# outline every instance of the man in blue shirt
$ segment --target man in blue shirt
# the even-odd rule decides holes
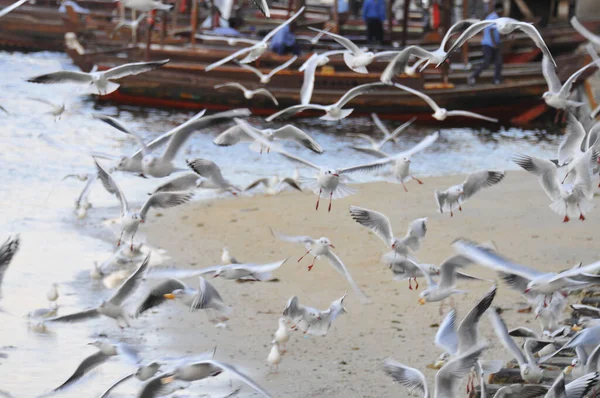
[[[383,23],[386,19],[386,7],[385,0],[364,0],[362,11],[362,16],[367,28],[367,41],[370,43],[383,44]]]
[[[481,41],[483,53],[483,62],[477,70],[469,77],[468,81],[469,85],[474,85],[480,74],[491,64],[493,59],[495,67],[494,78],[494,84],[500,84],[501,80],[502,60],[502,53],[501,48],[500,35],[494,24],[492,26],[485,28],[482,41]],[[502,3],[497,3],[493,12],[486,17],[486,20],[493,20],[502,17],[504,10]]]
[[[275,34],[271,40],[270,50],[280,55],[283,55],[291,53],[295,55],[300,55],[300,50],[296,40],[296,37],[294,33],[295,27],[295,22],[292,22],[281,29]]]

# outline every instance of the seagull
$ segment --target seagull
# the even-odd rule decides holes
[[[182,363],[169,372],[162,374],[151,379],[146,383],[138,395],[138,397],[155,397],[164,385],[172,383],[177,380],[190,382],[197,381],[210,377],[215,377],[224,372],[227,372],[246,384],[263,396],[270,398],[270,394],[251,379],[233,366],[223,362],[210,359],[199,360],[199,361]]]
[[[141,21],[146,17],[146,13],[142,13],[134,20],[128,20],[124,19],[120,20],[110,34],[109,33],[109,38],[112,38],[116,32],[123,27],[128,27],[131,31],[132,41],[133,45],[137,43],[137,34]]]
[[[93,186],[97,179],[97,174],[90,174],[92,173],[86,175],[86,183],[83,189],[78,197],[75,202],[75,213],[78,219],[82,219],[86,217],[88,209],[92,206],[88,199],[90,193]]]
[[[169,141],[173,135],[181,132],[181,137],[185,137],[190,132],[197,131],[202,128],[206,127],[217,121],[237,116],[242,117],[248,116],[251,114],[250,110],[243,108],[217,113],[209,116],[203,117],[205,110],[200,112],[184,123],[165,133],[145,145],[148,153],[155,150]],[[135,173],[142,173],[142,161],[144,156],[143,147],[131,155],[120,158],[116,169],[120,171]],[[96,115],[95,117],[103,121],[122,132],[134,137],[137,136],[115,119],[104,115]]]
[[[274,334],[272,344],[276,344],[282,348],[282,352],[285,352],[285,346],[288,341],[290,337],[286,319],[282,316],[278,321],[278,328]]]
[[[453,212],[457,207],[461,212],[463,203],[483,188],[490,187],[502,181],[505,175],[504,171],[483,170],[469,174],[463,183],[451,187],[443,191],[435,190],[434,194],[438,207],[439,212],[449,211],[452,218]]]
[[[393,135],[392,134],[379,117],[376,113],[371,113],[371,117],[375,125],[380,131],[384,135],[384,139],[389,137]],[[393,140],[394,142],[398,142],[398,140],[396,136]]]
[[[219,265],[205,268],[198,270],[188,270],[172,268],[161,268],[155,267],[148,273],[147,277],[154,279],[166,279],[171,278],[184,279],[199,276],[210,273],[214,273],[213,277],[221,277],[230,280],[239,280],[244,279],[258,281],[267,281],[272,279],[272,273],[283,265],[287,260],[287,258],[283,260],[266,264],[239,264]]]
[[[437,373],[435,377],[435,384],[433,398],[445,398],[457,396],[456,391],[458,387],[460,380],[469,373],[486,347],[482,346],[471,350],[453,359],[444,365]],[[384,369],[386,373],[396,381],[406,387],[410,393],[417,391],[421,393],[424,398],[430,398],[430,394],[426,379],[422,372],[414,368],[409,367],[393,360],[387,359],[384,364]]]
[[[524,352],[519,348],[509,334],[505,323],[495,309],[488,312],[488,313],[496,334],[505,348],[510,352],[517,361],[519,365],[521,377],[525,382],[532,383],[539,383],[543,376],[543,371],[538,365],[532,353],[532,347],[538,343],[533,339],[526,339],[523,348]]]
[[[277,67],[271,70],[268,74],[264,74],[256,68],[247,64],[236,62],[241,68],[248,70],[252,72],[258,76],[260,80],[260,83],[264,84],[268,84],[273,76],[279,72],[287,68],[297,60],[298,56],[294,56],[284,63]],[[245,98],[249,99],[253,97],[252,96]],[[245,96],[247,90],[244,90]]]
[[[589,373],[593,373],[597,371],[598,364],[600,357],[600,344],[592,352],[589,356],[587,354],[583,346],[579,346],[575,347],[577,358],[574,358],[569,366],[566,367],[564,371],[565,375],[572,374],[573,377],[578,378],[584,375]]]
[[[593,199],[595,185],[593,180],[592,169],[596,165],[599,154],[598,148],[590,148],[580,157],[575,165],[570,166],[576,173],[575,181],[571,184],[560,184],[557,174],[557,169],[555,164],[548,160],[526,155],[515,155],[512,160],[521,167],[527,171],[537,176],[542,187],[547,196],[551,199],[552,203],[550,207],[552,211],[563,217],[563,222],[569,222],[572,217],[579,217],[580,221],[585,221],[585,215],[594,208]]]
[[[186,173],[173,178],[163,184],[159,185],[150,195],[160,192],[169,192],[188,191],[203,187],[203,183],[207,181],[206,179],[196,174],[197,173],[189,172],[191,173]]]
[[[330,60],[329,56],[333,55],[342,54],[346,51],[343,50],[331,50],[318,54],[314,53],[300,66],[299,71],[304,72],[303,79],[303,84],[300,93],[300,103],[303,105],[310,104],[310,102],[314,88],[315,75],[318,67],[326,65]]]
[[[387,248],[391,248],[397,255],[408,258],[409,250],[416,251],[420,248],[420,242],[424,237],[427,231],[427,218],[420,218],[411,222],[408,228],[406,235],[402,238],[398,238],[394,236],[391,224],[389,218],[382,213],[372,210],[355,206],[350,206],[349,210],[351,218],[361,225],[370,229],[383,241]]]
[[[233,256],[232,256],[230,252],[228,247],[223,247],[222,251],[221,260],[222,264],[225,265],[233,264],[237,264],[240,262]]]
[[[188,167],[198,175],[206,179],[220,189],[229,191],[236,196],[236,191],[240,191],[240,189],[232,184],[224,178],[219,167],[214,162],[207,159],[199,159],[187,160]]]
[[[270,12],[267,1],[265,0],[252,0],[252,1],[265,17],[270,18]]]
[[[129,210],[129,205],[125,196],[110,174],[107,173],[94,158],[97,169],[99,178],[107,192],[117,197],[120,202],[121,233],[117,244],[119,247],[125,233],[131,237],[130,250],[133,250],[133,241],[140,224],[145,222],[148,211],[152,208],[171,208],[188,202],[193,196],[193,192],[160,192],[150,195],[138,212]]]
[[[420,293],[418,302],[422,305],[428,302],[432,302],[441,301],[449,297],[454,294],[464,294],[468,292],[456,289],[457,268],[464,268],[473,262],[463,256],[456,256],[456,255],[447,259],[440,265],[439,270],[440,278],[439,283],[435,282],[427,270],[420,264],[415,262],[415,265],[420,268],[428,283],[428,288]],[[442,308],[440,304],[440,314],[442,310]]]
[[[212,315],[211,319],[218,323],[222,323],[228,320],[228,315],[232,312],[232,308],[226,305],[217,290],[201,276],[199,276],[199,290],[187,288],[187,287],[174,290],[172,292],[164,294],[163,297],[170,300],[179,300],[192,311],[203,309],[204,310],[210,310]],[[213,316],[215,312],[217,315]]]
[[[123,0],[122,3],[124,7],[129,8],[136,11],[145,12],[149,12],[155,10],[168,11],[174,6],[171,4],[164,4],[159,0]]]
[[[355,72],[363,74],[368,73],[367,66],[373,62],[378,57],[387,56],[398,53],[395,51],[384,51],[375,53],[361,49],[357,45],[347,38],[327,31],[321,30],[311,27],[308,28],[314,31],[329,36],[345,48],[347,51],[343,53],[345,63],[349,68]]]
[[[102,339],[88,343],[90,345],[97,347],[98,351],[82,361],[73,374],[62,384],[52,391],[55,392],[62,390],[76,382],[93,369],[104,363],[112,357],[118,355],[123,357],[133,364],[137,364],[140,361],[136,350],[132,347],[124,343]]]
[[[121,319],[128,328],[130,326],[122,305],[126,299],[131,296],[142,282],[150,260],[149,253],[140,266],[136,270],[116,291],[110,298],[102,302],[99,306],[82,311],[66,315],[50,318],[43,322],[63,322],[67,323],[84,321],[92,318],[96,318],[102,315],[115,319],[119,327],[124,328],[118,323]]]
[[[454,110],[448,111],[447,109],[439,107],[433,99],[427,95],[419,91],[403,85],[396,83],[392,84],[398,88],[402,90],[406,91],[419,97],[425,101],[432,109],[434,112],[432,116],[435,119],[439,121],[444,121],[448,117],[459,116],[478,119],[483,120],[494,123],[498,123],[498,119],[492,118],[468,111],[460,110]]]
[[[492,20],[485,20],[477,22],[468,27],[454,42],[441,61],[437,64],[436,68],[447,59],[454,51],[460,47],[471,38],[478,33],[491,26],[494,25],[500,34],[507,35],[518,29],[525,33],[529,38],[533,40],[536,45],[543,53],[544,58],[548,58],[555,67],[556,63],[553,58],[550,51],[546,45],[538,30],[530,23],[523,22],[507,17],[502,17]]]
[[[349,134],[349,136],[362,138],[370,143],[370,147],[361,147],[351,146],[352,149],[372,155],[381,158],[385,158],[389,156],[388,154],[384,153],[381,149],[386,143],[391,141],[396,142],[398,136],[408,128],[416,120],[416,116],[397,128],[391,134],[378,118],[376,114],[371,114],[374,121],[377,120],[376,124],[381,127],[385,137],[379,142],[375,141],[370,135],[362,134]]]
[[[481,265],[496,271],[518,276],[528,281],[524,293],[532,292],[551,296],[554,293],[570,287],[584,286],[590,283],[597,283],[599,276],[594,274],[600,269],[600,262],[593,263],[589,265],[573,268],[559,273],[539,271],[529,267],[513,263],[494,252],[494,251],[477,246],[470,242],[463,240],[458,240],[452,244],[455,250],[460,254]]]
[[[269,363],[269,373],[271,373],[273,366],[274,368],[274,372],[272,373],[278,373],[278,366],[281,361],[282,352],[281,351],[278,343],[274,341],[273,340],[272,345],[272,346],[267,358],[267,362]]]
[[[278,118],[288,118],[300,112],[311,109],[318,110],[325,112],[325,115],[320,117],[321,120],[330,121],[335,121],[343,119],[350,115],[354,109],[342,109],[346,104],[356,97],[369,92],[378,87],[385,86],[381,83],[367,83],[353,88],[346,92],[336,103],[329,105],[325,105],[311,104],[309,103],[291,106],[276,113],[266,118],[266,121],[270,122]]]
[[[52,283],[52,284],[46,295],[51,307],[56,306],[57,306],[56,302],[59,296],[56,283]]]
[[[245,57],[238,62],[246,64],[254,61],[263,55],[268,49],[268,43],[276,33],[299,17],[304,11],[305,7],[302,7],[290,18],[272,30],[260,41],[250,46],[237,51],[234,53],[220,60],[205,67],[205,71],[209,71],[237,58],[240,56],[245,55]]]
[[[577,108],[584,104],[583,103],[569,99],[572,87],[576,80],[584,71],[593,66],[599,66],[596,62],[589,63],[573,73],[562,85],[556,73],[555,68],[547,57],[545,55],[542,60],[542,72],[548,86],[548,91],[544,92],[542,97],[548,106],[561,110]]]
[[[259,178],[251,183],[243,189],[244,192],[248,191],[256,187],[261,184],[265,187],[267,194],[272,195],[277,195],[285,189],[285,184],[294,189],[298,191],[303,192],[299,182],[295,179],[290,177],[284,178],[277,176],[273,176],[271,177]]]
[[[156,375],[156,373],[160,370],[161,364],[154,361],[140,367],[133,373],[128,374],[119,379],[115,382],[101,394],[99,398],[104,398],[109,396],[111,391],[115,389],[118,385],[134,377],[141,381],[145,381]]]
[[[594,369],[593,371],[576,379],[565,385],[565,376],[564,371],[560,373],[548,391],[544,398],[583,398],[590,395],[590,393],[595,394],[596,387],[600,381],[600,374]]]
[[[20,6],[26,3],[29,0],[20,0],[0,10],[0,17],[2,17],[9,13]]]
[[[596,46],[600,46],[600,36],[594,34],[584,27],[578,20],[575,16],[573,16],[570,21],[570,22],[572,26],[576,31],[590,42]]]
[[[236,123],[243,128],[246,134],[287,158],[291,160],[317,170],[318,174],[313,179],[308,179],[312,186],[309,187],[318,197],[316,205],[316,210],[318,210],[320,198],[329,194],[329,204],[328,211],[331,211],[331,203],[332,199],[342,198],[354,193],[356,191],[342,182],[340,177],[353,172],[373,170],[381,167],[399,158],[410,156],[428,147],[438,138],[439,134],[435,133],[426,137],[419,143],[410,149],[393,156],[370,163],[356,166],[336,169],[317,165],[289,153],[284,150],[276,144],[268,141],[262,136],[254,132],[250,126],[244,121],[239,119],[235,119]]]
[[[58,105],[48,100],[41,98],[32,97],[28,97],[28,99],[34,101],[42,103],[47,105],[51,107],[51,110],[46,113],[54,117],[54,120],[58,119],[60,120],[63,113],[65,112],[66,108],[64,103]]]
[[[316,153],[320,154],[324,152],[323,148],[310,136],[302,130],[290,124],[274,129],[269,128],[265,129],[259,129],[247,124],[257,134],[261,134],[267,141],[293,141],[307,148]],[[240,142],[252,142],[250,149],[258,151],[262,153],[265,148],[258,142],[246,133],[243,128],[236,124],[217,136],[214,140],[213,143],[219,146],[229,146],[234,145]]]
[[[2,298],[2,293],[1,289],[4,276],[8,267],[14,256],[18,252],[20,245],[20,239],[19,234],[13,237],[9,237],[0,247],[0,298]]]
[[[420,59],[418,63],[420,67],[420,71],[424,70],[430,63],[437,64],[442,62],[447,53],[444,50],[447,42],[453,34],[479,21],[476,19],[467,19],[459,21],[450,27],[443,38],[438,48],[432,51],[429,51],[415,45],[409,46],[399,52],[387,66],[381,76],[381,81],[386,84],[391,85],[393,77],[398,74],[407,72],[407,65],[412,55]]]
[[[353,279],[344,263],[341,260],[331,249],[335,248],[327,237],[322,237],[318,239],[314,239],[308,236],[292,236],[279,233],[271,229],[273,236],[278,239],[287,242],[304,244],[307,252],[298,259],[299,263],[305,256],[309,254],[314,257],[310,266],[308,266],[308,272],[312,269],[317,258],[321,256],[325,257],[332,267],[343,276],[363,303],[367,303],[369,299],[362,291]]]
[[[216,90],[226,87],[231,87],[236,88],[242,91],[246,99],[250,100],[256,95],[263,95],[271,99],[276,106],[279,104],[277,100],[273,94],[269,90],[265,88],[260,88],[255,90],[251,90],[246,88],[241,84],[236,82],[228,82],[230,83],[219,84],[214,86]]]
[[[128,76],[141,74],[162,66],[171,60],[167,60],[124,64],[101,72],[93,71],[89,73],[70,71],[62,71],[41,75],[28,79],[28,82],[45,84],[62,83],[72,83],[85,84],[89,86],[94,94],[104,95],[109,94],[117,90],[120,85],[112,81]]]
[[[325,33],[329,32],[331,29],[331,27],[326,27],[326,28],[319,32],[314,36],[299,35],[296,37],[298,40],[302,40],[309,41],[312,46],[317,45],[319,41]]]
[[[284,310],[283,315],[295,323],[292,329],[301,329],[305,335],[310,334],[321,336],[325,336],[328,332],[333,321],[341,314],[348,313],[343,305],[346,293],[342,297],[332,302],[327,310],[321,311],[313,308],[300,305],[297,295],[289,299]]]

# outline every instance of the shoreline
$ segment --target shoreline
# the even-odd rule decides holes
[[[557,270],[582,262],[586,264],[598,260],[594,241],[597,212],[592,211],[586,222],[574,221],[566,224],[548,208],[549,201],[535,177],[523,172],[509,172],[500,184],[483,190],[470,199],[454,217],[438,213],[433,196],[434,189],[444,189],[464,180],[464,175],[424,178],[424,186],[411,181],[404,192],[401,185],[380,182],[352,185],[360,190],[355,194],[335,201],[329,214],[325,205],[315,212],[316,194],[285,192],[277,196],[257,196],[195,202],[164,212],[162,217],[150,217],[144,229],[151,247],[166,249],[171,259],[170,264],[183,268],[200,268],[220,263],[221,249],[226,245],[240,262],[265,263],[290,258],[274,275],[281,280],[276,283],[238,283],[218,279],[210,280],[220,292],[225,302],[234,308],[228,330],[217,330],[200,314],[188,314],[185,310],[172,313],[182,324],[202,334],[207,340],[195,344],[199,352],[218,345],[217,358],[241,365],[265,388],[275,396],[343,396],[392,397],[403,393],[403,389],[382,372],[383,359],[389,357],[421,370],[432,383],[436,371],[425,368],[443,352],[432,344],[441,319],[438,302],[418,305],[418,295],[427,285],[421,277],[419,291],[409,291],[407,281],[393,281],[391,272],[379,262],[386,249],[379,238],[352,220],[347,211],[349,204],[384,212],[390,218],[396,235],[404,235],[409,222],[420,217],[428,217],[428,232],[415,256],[422,263],[439,264],[454,252],[450,245],[459,236],[480,242],[493,241],[499,252],[513,261],[545,270]],[[277,374],[267,374],[266,360],[277,321],[288,299],[296,294],[302,304],[323,310],[348,290],[345,305],[349,312],[335,320],[327,336],[303,338],[300,332],[293,333]],[[289,235],[327,236],[336,247],[335,251],[346,265],[354,279],[370,298],[373,304],[362,305],[342,277],[323,259],[317,260],[311,272],[305,269],[312,259],[306,258],[298,265],[297,260],[305,251],[302,245],[275,241],[268,227]],[[519,325],[540,328],[532,315],[516,313],[522,298],[499,282],[498,294],[493,304],[506,310],[503,316],[509,328]],[[469,291],[453,297],[461,319],[473,303],[487,292],[492,283],[475,281],[460,281],[458,287]],[[482,319],[480,330],[483,339],[491,345],[482,358],[510,359],[510,355],[497,342],[487,319]],[[177,342],[167,335],[162,343],[173,348],[197,340],[197,334],[174,331]],[[467,268],[466,273],[494,280],[498,278],[491,272],[477,265]],[[173,325],[164,325],[165,313],[145,317],[152,324],[158,322],[168,331]]]

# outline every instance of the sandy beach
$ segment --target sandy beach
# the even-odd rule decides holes
[[[216,358],[239,364],[275,396],[298,397],[389,397],[406,396],[406,390],[389,379],[382,370],[382,361],[389,357],[422,370],[432,383],[435,371],[426,368],[441,352],[432,341],[441,319],[438,303],[418,305],[418,294],[427,283],[420,279],[420,291],[409,291],[407,281],[393,281],[391,272],[379,261],[386,249],[380,239],[352,220],[348,213],[348,205],[355,205],[381,211],[390,217],[397,235],[404,234],[409,222],[417,217],[429,217],[428,232],[416,256],[420,262],[438,264],[453,253],[450,243],[461,236],[480,242],[493,241],[500,252],[517,262],[545,270],[558,270],[582,262],[586,264],[597,260],[597,243],[594,239],[599,212],[592,212],[586,222],[574,221],[566,224],[548,208],[549,201],[534,177],[523,172],[508,172],[503,182],[476,195],[453,217],[437,213],[433,197],[434,188],[444,189],[463,180],[464,176],[425,178],[423,186],[410,182],[406,193],[399,184],[373,183],[358,185],[359,193],[334,202],[329,214],[326,205],[315,211],[316,196],[311,193],[286,192],[278,196],[254,196],[193,203],[164,213],[163,217],[150,217],[145,227],[149,244],[167,250],[171,257],[169,264],[184,268],[203,267],[219,263],[222,247],[226,245],[241,262],[265,263],[290,258],[275,274],[279,282],[241,284],[225,280],[211,279],[226,302],[234,307],[228,330],[215,329],[202,314],[191,314],[177,306],[157,310],[143,319],[149,324],[158,325],[159,334],[145,333],[147,341],[156,338],[169,350],[203,351],[218,346]],[[348,290],[347,313],[335,321],[328,335],[303,337],[301,332],[294,332],[277,374],[268,374],[266,360],[277,321],[288,299],[297,294],[302,304],[323,309]],[[297,263],[304,250],[302,246],[275,240],[271,235],[269,227],[287,234],[329,238],[356,281],[371,299],[371,304],[363,305],[345,282],[324,259],[318,260],[311,272],[307,271],[310,258]],[[524,300],[501,283],[494,304],[506,310],[503,315],[509,328],[523,324],[539,330],[533,314],[517,314],[518,304]],[[461,281],[458,286],[470,292],[454,299],[460,319],[491,286],[491,282]],[[481,325],[482,337],[491,345],[483,358],[511,358],[496,340],[488,320],[485,316]],[[472,266],[465,272],[490,279],[497,277],[480,266]],[[189,328],[188,332],[175,334],[175,329]]]

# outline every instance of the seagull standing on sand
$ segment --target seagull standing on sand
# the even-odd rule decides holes
[[[455,185],[443,191],[435,190],[434,194],[439,212],[449,211],[452,218],[453,212],[457,207],[462,212],[462,204],[471,197],[482,189],[488,187],[492,186],[502,181],[505,175],[504,171],[492,171],[485,170],[469,174],[465,181],[461,184]]]
[[[242,68],[250,71],[260,78],[260,83],[264,84],[268,84],[273,76],[279,72],[287,68],[297,60],[298,56],[294,56],[287,61],[275,68],[271,70],[268,74],[264,74],[258,69],[250,65],[241,63],[238,62],[238,65]],[[251,98],[245,97],[249,100]]]
[[[254,61],[263,55],[268,49],[268,43],[278,31],[288,25],[301,15],[306,8],[302,7],[290,18],[269,32],[261,41],[240,50],[224,58],[205,67],[205,71],[209,71],[235,59],[245,54],[245,57],[238,62],[246,64]]]
[[[427,218],[420,218],[411,222],[405,237],[400,239],[394,236],[391,224],[389,218],[382,213],[372,210],[351,205],[349,209],[351,218],[361,225],[370,229],[382,240],[387,247],[391,248],[398,256],[409,257],[409,249],[416,252],[420,247],[420,242],[424,237],[427,231]]]
[[[456,116],[472,118],[483,120],[494,123],[498,122],[498,120],[494,118],[487,117],[473,112],[461,110],[454,110],[448,111],[447,109],[439,107],[437,103],[433,99],[427,95],[419,91],[403,85],[396,83],[392,84],[398,88],[408,92],[417,96],[424,100],[432,109],[434,111],[433,118],[439,121],[444,121],[448,117]]]
[[[268,364],[269,362],[269,373],[278,373],[278,366],[281,361],[282,355],[279,345],[276,341],[273,341],[272,344],[271,349],[269,353],[267,359]],[[273,368],[274,366],[274,372],[273,370],[272,372]]]
[[[308,179],[310,184],[309,188],[318,196],[316,207],[318,211],[320,197],[329,195],[329,202],[328,211],[331,211],[331,203],[332,199],[342,198],[352,194],[356,191],[349,187],[341,181],[340,177],[346,174],[361,171],[366,171],[379,168],[402,157],[410,156],[426,148],[438,139],[439,134],[435,133],[426,137],[419,143],[410,149],[388,158],[382,159],[371,163],[349,167],[336,169],[317,165],[291,154],[272,142],[267,141],[263,136],[256,133],[252,129],[245,121],[239,119],[235,119],[236,123],[245,130],[247,134],[278,153],[291,160],[317,170],[318,174],[312,179]]]
[[[98,347],[98,351],[82,361],[73,374],[62,384],[52,391],[55,392],[62,390],[76,382],[93,369],[104,363],[112,357],[117,356],[122,356],[130,362],[136,364],[140,361],[136,350],[132,347],[124,343],[107,340],[102,339],[92,342],[87,345]]]
[[[221,261],[223,265],[236,264],[240,263],[239,262],[231,253],[228,247],[224,246],[222,250]]]
[[[282,348],[281,352],[285,352],[285,346],[289,340],[290,336],[289,333],[289,329],[285,318],[281,317],[278,321],[278,328],[274,334],[272,344],[276,344]]]
[[[271,99],[276,106],[278,105],[278,102],[274,95],[266,88],[261,88],[252,90],[245,88],[242,84],[235,82],[228,82],[230,83],[218,84],[213,87],[218,90],[225,87],[229,87],[236,88],[242,91],[246,99],[250,100],[256,95],[263,95]]]
[[[62,71],[41,75],[28,79],[28,82],[45,84],[62,83],[72,83],[85,84],[92,88],[94,94],[104,95],[112,93],[118,89],[119,85],[112,80],[117,80],[124,77],[141,74],[162,66],[169,62],[168,58],[167,60],[124,64],[101,72],[93,71],[89,73],[70,71]]]
[[[308,267],[309,272],[312,269],[317,258],[321,256],[325,257],[332,267],[343,276],[355,292],[364,303],[368,302],[368,298],[354,281],[347,268],[341,260],[331,249],[335,248],[327,237],[322,237],[318,239],[314,239],[308,236],[292,236],[279,233],[272,230],[271,231],[274,237],[280,240],[293,243],[303,243],[307,251],[298,260],[299,263],[307,254],[313,256],[313,261]]]
[[[117,197],[120,202],[121,232],[118,243],[119,247],[125,233],[131,237],[131,241],[130,250],[133,250],[133,246],[134,238],[140,223],[145,223],[147,212],[152,208],[169,208],[186,203],[193,197],[193,192],[160,192],[150,195],[138,212],[129,210],[129,205],[123,193],[110,174],[108,174],[96,160],[95,162],[98,172],[98,177],[102,183],[107,192]]]
[[[122,305],[135,291],[141,283],[148,267],[150,259],[150,255],[148,255],[137,269],[116,291],[110,298],[102,302],[99,306],[82,311],[66,315],[50,318],[43,322],[57,322],[66,323],[86,321],[93,318],[97,318],[103,315],[115,319],[119,327],[123,328],[118,321],[123,321],[126,326],[130,326]]]
[[[266,121],[270,122],[278,118],[287,118],[306,110],[317,110],[325,112],[325,115],[320,117],[321,120],[330,121],[337,121],[348,117],[353,111],[353,109],[342,109],[346,104],[356,97],[372,91],[376,88],[386,86],[381,83],[367,83],[355,87],[346,92],[336,103],[329,105],[325,105],[311,104],[309,103],[291,106],[280,111],[266,118]]]

